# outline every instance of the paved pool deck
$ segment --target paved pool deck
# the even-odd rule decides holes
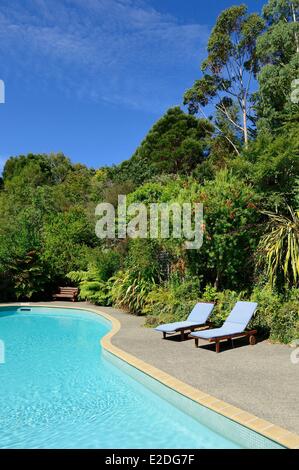
[[[122,329],[111,339],[114,345],[190,385],[257,416],[295,433],[299,434],[299,364],[293,365],[290,359],[290,355],[293,349],[284,345],[272,344],[267,341],[258,342],[255,346],[248,345],[248,340],[235,340],[233,349],[229,343],[223,343],[220,354],[215,354],[215,346],[204,342],[200,342],[201,347],[197,349],[194,344],[194,340],[188,339],[182,342],[179,335],[172,336],[163,341],[162,335],[150,328],[144,327],[144,318],[133,316],[115,309],[102,307],[101,309],[120,321]]]
[[[215,354],[215,346],[202,342],[197,350],[194,346],[194,340],[190,339],[181,342],[179,336],[173,336],[163,341],[162,335],[150,328],[144,327],[144,317],[134,316],[113,308],[95,306],[85,302],[78,302],[74,304],[62,302],[42,302],[50,306],[91,307],[98,311],[102,311],[117,319],[121,324],[121,328],[112,339],[112,344],[182,381],[206,393],[290,431],[299,434],[299,364],[293,365],[290,359],[290,355],[293,349],[284,345],[272,344],[267,341],[258,342],[255,346],[248,345],[248,340],[236,340],[233,349],[229,343],[224,343],[219,354]]]

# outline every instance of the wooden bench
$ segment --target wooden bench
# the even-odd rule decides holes
[[[53,300],[62,299],[68,299],[74,302],[77,301],[78,292],[78,288],[68,287],[59,287],[58,293],[54,294],[53,296]]]

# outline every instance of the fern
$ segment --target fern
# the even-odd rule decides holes
[[[109,281],[105,282],[101,279],[101,275],[95,270],[88,271],[71,272],[66,276],[80,287],[79,296],[79,300],[87,300],[93,303],[106,306],[111,305],[111,300],[110,293],[111,287]]]

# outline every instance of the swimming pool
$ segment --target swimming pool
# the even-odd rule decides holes
[[[170,396],[164,386],[102,350],[99,340],[112,328],[107,320],[91,312],[73,309],[30,307],[6,307],[0,309],[0,338],[5,346],[5,362],[0,365],[0,448],[195,448],[205,448],[280,447],[274,443],[183,397]],[[186,400],[179,403],[174,400]]]

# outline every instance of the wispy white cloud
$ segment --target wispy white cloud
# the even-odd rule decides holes
[[[12,73],[18,74],[20,80],[36,78],[45,86],[56,86],[83,99],[101,100],[116,104],[158,111],[178,99],[170,80],[175,79],[176,83],[185,76],[185,69],[197,66],[203,53],[209,29],[204,25],[196,24],[183,24],[175,17],[163,14],[150,7],[147,0],[51,0],[51,2],[43,0],[2,0],[0,14],[0,50],[6,73],[14,65]]]

